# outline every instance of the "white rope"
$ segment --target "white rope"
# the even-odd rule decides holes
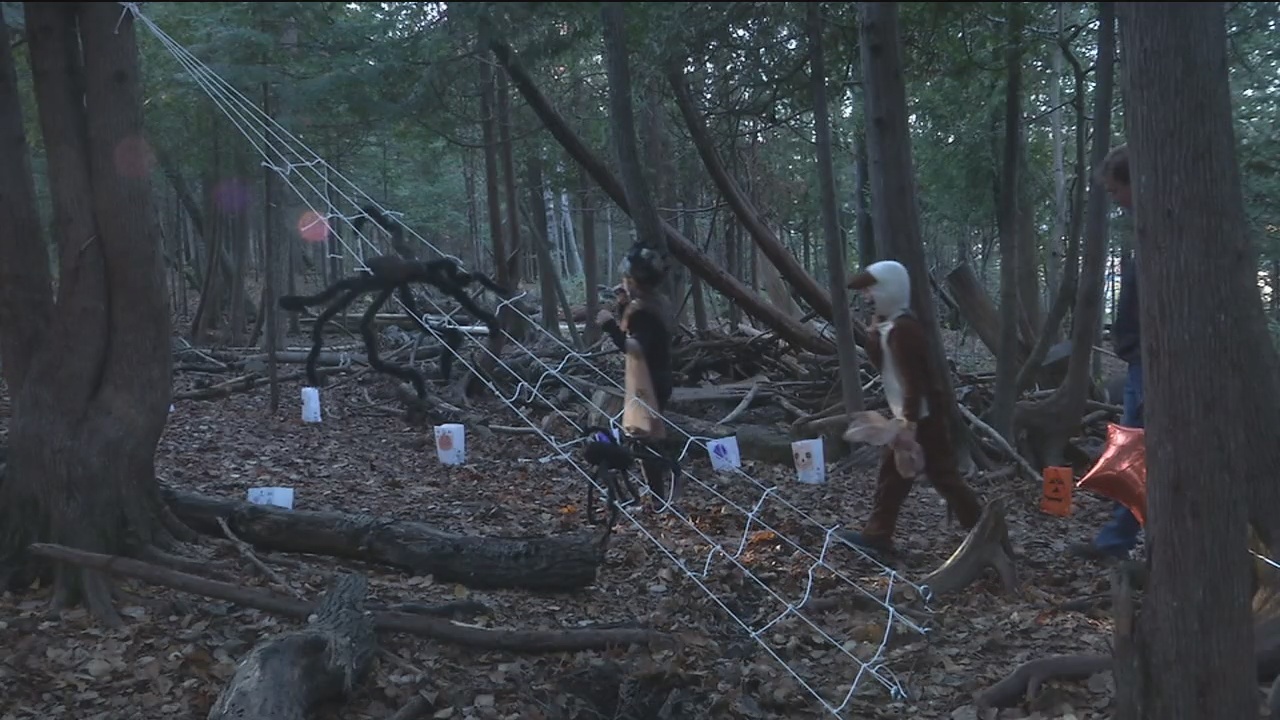
[[[926,634],[927,630],[899,613],[892,603],[894,585],[902,582],[912,586],[923,599],[929,600],[929,588],[911,583],[835,534],[841,525],[827,527],[776,493],[779,487],[762,483],[738,467],[735,472],[762,491],[753,508],[744,508],[686,470],[681,474],[745,516],[746,522],[735,551],[731,553],[672,505],[664,508],[711,546],[698,573],[653,535],[624,505],[621,510],[633,526],[659,549],[831,713],[840,716],[866,674],[874,678],[898,698],[906,696],[900,682],[882,662],[895,619],[914,631]],[[365,204],[387,211],[169,36],[130,3],[120,3],[157,37],[265,160],[264,165],[272,169],[306,204],[316,222],[339,219],[355,228],[351,218],[335,211],[324,193],[301,171],[319,168],[325,170],[323,184],[334,189],[353,205],[361,204],[329,180],[331,174],[345,181]],[[884,637],[869,661],[863,661],[800,611],[813,592],[815,573],[821,566],[885,608],[888,614]],[[607,492],[565,451],[583,438],[562,442],[550,436],[513,404],[524,390],[544,402],[580,434],[584,430],[540,391],[547,378],[556,378],[590,406],[615,423],[622,412],[610,416],[581,392],[572,380],[561,375],[569,361],[579,361],[621,390],[621,384],[512,304],[519,296],[501,302],[567,351],[565,356],[555,368],[509,334],[506,338],[545,369],[533,385],[521,380],[508,399],[457,350],[444,343],[438,331],[421,316],[417,318],[434,337],[556,452],[601,493]],[[839,706],[829,702],[777,654],[764,637],[765,632],[787,617],[795,617],[857,664],[859,670]],[[810,560],[805,587],[797,602],[789,602],[738,560],[748,544],[754,526],[768,531]],[[704,583],[715,557],[722,556],[785,608],[757,628],[738,616]],[[875,564],[889,582],[883,599],[826,562],[833,540],[853,549]],[[758,515],[770,499],[823,530],[823,545],[817,556]],[[679,457],[683,461],[694,441],[705,447],[706,438],[695,437],[656,412],[659,417],[687,439]],[[327,212],[318,211],[293,181],[296,176],[326,204]],[[362,255],[337,232],[331,234],[363,268]],[[519,378],[506,361],[483,344],[478,344],[499,366]],[[407,232],[440,255],[452,258],[406,225]],[[446,311],[428,295],[427,300],[447,319],[458,310]],[[376,251],[376,245],[357,229],[358,238]],[[275,149],[272,139],[287,146],[288,154]],[[297,143],[307,154],[295,150],[289,143]],[[651,492],[642,483],[642,496]]]

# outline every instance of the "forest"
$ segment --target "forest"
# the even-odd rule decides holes
[[[1214,720],[1280,716],[1280,354],[1280,44],[1280,3],[293,3],[1,3],[0,16],[0,671],[0,720],[141,718],[633,720],[819,718]]]

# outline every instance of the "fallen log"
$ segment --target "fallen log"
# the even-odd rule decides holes
[[[602,650],[636,644],[669,643],[671,638],[663,633],[645,628],[582,628],[537,631],[483,628],[420,614],[388,611],[374,611],[372,620],[375,630],[405,633],[480,650],[538,653]],[[32,554],[124,577],[129,577],[181,591],[294,618],[305,619],[316,609],[316,603],[286,597],[264,590],[239,586],[128,558],[88,552],[53,544],[30,545]]]
[[[999,353],[1000,317],[997,306],[985,289],[968,262],[961,262],[945,278],[962,319],[972,328],[979,339],[994,357]],[[1031,330],[1024,313],[1019,313],[1017,365],[1021,366],[1029,355],[1035,335]]]
[[[234,718],[260,718],[264,720],[302,720],[319,703],[350,697],[356,687],[367,675],[378,646],[371,618],[362,608],[368,581],[360,575],[348,574],[338,579],[321,601],[314,621],[303,629],[281,633],[260,643],[239,663],[235,673],[210,710],[208,720],[230,720]]]
[[[736,434],[741,460],[752,460],[775,465],[791,465],[795,462],[791,445],[793,441],[819,436],[824,439],[824,459],[828,462],[839,460],[848,455],[849,447],[839,436],[844,427],[830,429],[820,434],[793,435],[789,430],[759,425],[724,425],[667,411],[664,415],[669,421],[694,437],[705,438],[719,438]]]
[[[192,529],[210,535],[221,536],[220,517],[238,537],[256,546],[276,551],[317,554],[384,564],[477,589],[524,589],[539,592],[570,592],[594,584],[601,556],[598,533],[516,538],[454,535],[422,523],[338,512],[291,510],[177,491],[166,487],[162,491],[176,515]]]
[[[173,400],[204,400],[215,399],[228,396],[234,393],[248,391],[268,381],[267,377],[256,372],[252,372],[226,381],[205,387],[181,392],[173,393]],[[304,373],[299,371],[294,373],[283,375],[278,378],[278,382],[290,382],[302,378]]]
[[[1023,701],[1030,703],[1038,693],[1040,686],[1047,681],[1056,679],[1077,680],[1086,679],[1097,673],[1111,670],[1112,664],[1111,658],[1105,655],[1074,654],[1038,658],[1024,663],[1016,668],[1006,677],[979,695],[977,704],[980,709],[1013,707]]]

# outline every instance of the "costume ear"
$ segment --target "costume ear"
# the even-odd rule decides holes
[[[868,271],[864,270],[857,273],[850,278],[847,284],[847,288],[860,291],[869,288],[877,283],[877,278]]]

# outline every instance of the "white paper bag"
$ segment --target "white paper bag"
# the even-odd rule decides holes
[[[437,456],[441,463],[448,465],[460,465],[464,463],[466,458],[465,447],[465,425],[453,423],[436,426],[435,433]]]
[[[321,413],[319,389],[315,387],[303,387],[301,390],[301,396],[302,406],[301,415],[304,423],[321,423]]]
[[[796,441],[792,443],[793,458],[799,482],[807,484],[825,484],[824,438],[819,438]]]
[[[258,487],[248,489],[248,502],[261,505],[270,505],[287,509],[293,509],[294,491],[291,487]]]
[[[721,473],[741,467],[740,449],[736,435],[728,437],[715,439],[708,442],[707,446],[710,459],[713,469]]]

